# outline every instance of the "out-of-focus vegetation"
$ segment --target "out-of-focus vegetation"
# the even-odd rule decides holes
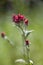
[[[0,38],[0,65],[16,65],[14,61],[15,61],[15,59],[19,58],[23,58],[23,53],[22,49],[23,51],[22,46],[22,39],[21,35],[19,31],[16,27],[15,25],[13,28],[12,21],[12,14],[17,13],[15,14],[21,13],[26,16],[29,20],[30,22],[29,23],[28,30],[32,29],[33,30],[35,31],[31,33],[28,38],[31,42],[30,49],[30,60],[31,58],[34,62],[34,65],[43,65],[43,0],[10,0],[12,1],[8,0],[0,0],[0,33],[3,31],[5,31],[7,36],[14,42],[15,46],[13,47],[6,41],[5,40],[1,38],[1,35]],[[22,64],[16,64],[19,65],[24,65]]]

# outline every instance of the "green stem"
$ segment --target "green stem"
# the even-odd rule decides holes
[[[26,49],[27,53],[27,61],[29,65],[30,65],[30,62],[29,59],[30,61],[29,56],[29,47],[27,45]]]
[[[25,47],[25,42],[26,38],[25,33],[22,27],[19,25],[18,27],[21,29],[22,33],[23,45],[23,49],[24,55],[23,53],[24,60],[26,57],[27,64],[25,65],[30,65],[29,58],[29,46],[28,49],[26,45]],[[26,28],[25,29],[26,31]],[[26,53],[26,54],[25,55],[25,53]]]
[[[25,59],[25,44],[24,46],[25,38],[25,34],[22,27],[19,25],[18,27],[20,28],[22,32],[22,36],[23,44],[23,54],[24,52],[23,56]]]
[[[11,46],[14,46],[14,43],[9,39],[5,39],[9,42],[7,43],[10,43]]]

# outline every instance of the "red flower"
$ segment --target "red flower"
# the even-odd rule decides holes
[[[27,40],[25,41],[26,45],[29,45],[29,41]]]
[[[25,19],[24,21],[25,25],[28,25],[28,19]]]
[[[5,33],[3,32],[2,31],[1,35],[4,39],[5,36]]]
[[[13,22],[18,23],[20,22],[18,16],[19,15],[14,15],[13,18]]]
[[[28,25],[28,19],[26,19],[23,15],[19,14],[18,15],[14,15],[13,18],[13,22],[17,23],[21,23],[19,22],[24,21],[25,25]]]
[[[20,14],[18,14],[18,17],[20,21],[23,21],[24,20],[24,16]]]

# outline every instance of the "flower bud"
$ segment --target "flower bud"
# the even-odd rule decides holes
[[[6,37],[5,36],[5,32],[2,32],[1,35],[2,38]]]
[[[29,41],[28,40],[25,41],[27,46],[28,44],[29,46]]]
[[[18,23],[20,22],[18,17],[19,16],[15,15],[13,17],[13,22]]]
[[[24,21],[25,25],[28,25],[28,19],[25,19]]]
[[[20,21],[23,21],[24,20],[24,16],[20,14],[18,14],[18,17]]]

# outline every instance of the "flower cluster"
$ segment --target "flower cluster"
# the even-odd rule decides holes
[[[26,16],[19,14],[17,15],[13,15],[13,22],[17,24],[21,23],[22,22],[26,25],[28,25],[28,19],[24,17]]]

